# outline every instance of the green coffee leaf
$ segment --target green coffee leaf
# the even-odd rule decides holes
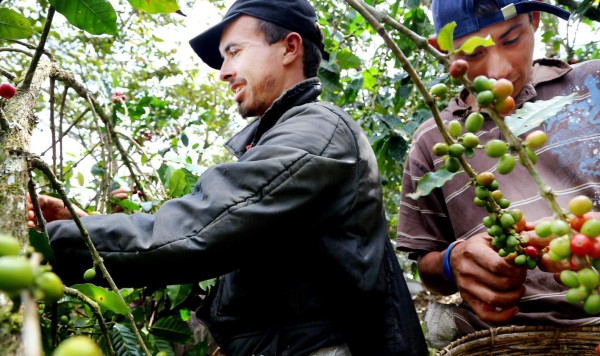
[[[183,343],[187,343],[192,337],[192,333],[190,329],[188,324],[180,319],[172,316],[169,316],[158,320],[152,327],[150,331],[152,335],[166,339],[174,342]]]
[[[504,118],[505,123],[514,134],[518,136],[534,128],[539,126],[545,121],[559,112],[567,105],[573,102],[577,94],[574,93],[567,96],[557,96],[549,100],[539,100],[535,102],[527,102],[512,115]]]
[[[113,292],[89,283],[81,284],[73,285],[72,288],[77,289],[88,297],[93,300],[104,310],[109,310],[113,312],[118,314],[123,315],[127,314],[130,310],[127,304],[121,300],[117,294]]]
[[[172,310],[180,304],[185,301],[190,294],[192,289],[192,284],[184,284],[182,285],[171,285],[167,286],[167,295],[169,299],[171,305],[170,309]]]
[[[439,46],[443,51],[454,52],[453,39],[454,41],[454,31],[457,25],[456,22],[452,22],[445,25],[440,31],[437,38],[437,42]]]
[[[50,245],[48,237],[46,234],[39,232],[33,228],[29,228],[29,237],[30,245],[34,247],[35,250],[43,255],[45,261],[52,263],[56,260],[52,249]]]
[[[351,69],[359,67],[361,64],[361,59],[349,50],[349,49],[345,48],[337,52],[336,56],[337,62],[341,69]]]
[[[176,0],[128,0],[132,7],[138,10],[146,12],[150,14],[165,13],[172,13],[178,11],[179,7]]]
[[[23,39],[31,37],[33,31],[29,22],[24,16],[10,9],[4,8],[0,8],[0,37],[9,40]]]
[[[183,170],[179,169],[173,172],[169,180],[168,185],[169,191],[171,197],[179,197],[183,195],[185,191],[187,184],[185,173]]]
[[[426,196],[432,192],[435,188],[439,188],[443,186],[446,182],[450,181],[456,175],[463,172],[462,170],[452,173],[444,169],[439,169],[438,171],[426,173],[419,181],[415,192],[407,195],[410,198],[416,200],[421,197]]]
[[[113,7],[109,1],[105,0],[49,0],[49,3],[73,25],[85,31],[95,35],[105,34],[118,35],[117,24],[117,15]]]
[[[476,36],[470,38],[461,45],[456,51],[461,51],[467,54],[471,54],[479,47],[489,47],[495,44],[492,39],[490,35],[489,35],[484,38]]]
[[[110,330],[110,338],[114,348],[115,354],[120,355],[143,355],[140,350],[140,347],[134,334],[128,327],[122,324],[116,323]]]

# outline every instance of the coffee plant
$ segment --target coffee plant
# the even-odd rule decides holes
[[[429,193],[433,187],[439,187],[459,173],[461,165],[470,176],[475,193],[474,204],[490,213],[482,221],[491,239],[491,243],[500,256],[518,265],[533,269],[546,254],[551,261],[557,262],[568,259],[570,268],[561,272],[561,281],[570,288],[565,297],[571,303],[583,303],[583,309],[589,314],[595,315],[600,313],[600,249],[600,221],[591,215],[593,204],[589,197],[577,196],[568,203],[568,214],[558,206],[553,195],[534,168],[538,158],[533,150],[546,144],[546,133],[540,130],[531,131],[522,141],[517,137],[516,128],[512,128],[508,116],[515,108],[515,102],[511,95],[513,91],[513,84],[505,79],[494,79],[478,76],[471,82],[464,77],[469,64],[462,60],[456,60],[448,66],[453,80],[462,81],[475,97],[480,111],[473,112],[466,118],[464,128],[458,120],[452,120],[445,127],[437,123],[446,141],[435,144],[432,148],[433,154],[444,157],[444,165],[436,172],[424,176],[418,184],[430,188],[410,195],[414,200]],[[500,185],[492,172],[476,173],[464,158],[472,158],[477,150],[481,150],[491,159],[497,159],[497,172],[504,175],[511,173],[517,161],[512,154],[516,153],[520,163],[527,167],[537,184],[541,195],[546,199],[555,214],[555,218],[539,222],[534,229],[539,238],[552,238],[548,245],[542,248],[537,244],[530,244],[528,238],[521,235],[526,223],[523,212],[518,209],[509,209],[511,202],[503,196]],[[484,119],[483,113],[491,117],[508,140],[493,139],[481,146],[475,133],[481,129]],[[441,49],[453,54],[456,50],[451,46],[454,24],[449,24],[439,32],[442,42]],[[536,102],[536,104],[554,106],[554,112],[544,112],[549,117],[572,99],[555,98],[553,103]],[[442,83],[430,88],[429,92],[436,100],[444,97],[448,90]],[[493,45],[489,40],[475,37],[468,41],[473,47]],[[445,177],[437,184],[430,184],[436,177]],[[530,117],[539,125],[544,119]],[[524,109],[514,115],[527,116]],[[464,48],[457,50],[468,51]]]

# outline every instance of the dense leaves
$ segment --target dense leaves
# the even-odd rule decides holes
[[[90,108],[88,98],[81,97],[61,83],[47,84],[36,108],[39,123],[34,137],[32,151],[43,156],[52,166],[69,194],[87,211],[111,212],[117,205],[127,213],[153,210],[166,200],[191,192],[198,177],[208,166],[233,159],[220,145],[246,122],[239,120],[226,86],[196,58],[183,54],[189,51],[187,41],[193,34],[182,36],[185,18],[178,13],[192,14],[192,6],[204,6],[212,12],[216,21],[231,2],[222,0],[182,1],[130,0],[126,1],[88,0],[4,1],[0,9],[0,48],[4,49],[0,74],[10,78],[18,86],[31,60],[31,53],[39,43],[50,5],[62,16],[56,16],[46,44],[43,60],[51,59],[89,90],[115,129],[113,136],[99,116],[98,107]],[[370,140],[380,168],[390,235],[394,239],[404,160],[416,128],[430,117],[429,109],[412,81],[372,27],[353,9],[342,1],[314,1],[325,36],[325,45],[332,58],[323,63],[319,73],[324,89],[322,98],[343,107],[363,128]],[[199,301],[198,295],[204,293],[215,283],[211,280],[195,285],[170,286],[154,290],[140,289],[121,290],[125,303],[113,292],[90,284],[78,285],[78,289],[100,305],[102,317],[110,325],[109,338],[118,355],[137,355],[141,351],[124,314],[130,310],[143,331],[144,340],[152,352],[164,351],[172,356],[174,343],[187,344],[190,356],[207,354],[208,342],[193,340],[187,324]],[[65,297],[53,308],[44,305],[41,319],[46,353],[50,354],[56,340],[74,333],[101,335],[98,318],[90,306],[73,297]],[[429,1],[409,0],[371,1],[367,4],[377,7],[408,28],[426,38],[433,34],[433,27],[427,16]],[[448,72],[407,37],[386,26],[391,36],[428,87],[449,82]],[[599,56],[598,43],[574,47],[572,39],[562,40],[556,20],[550,17],[543,20],[542,41],[556,55],[575,61]],[[53,257],[44,235],[30,230],[30,244],[50,261]],[[454,175],[446,170],[446,175],[428,178],[422,189],[430,191]],[[124,200],[110,199],[110,191],[119,187],[128,188],[131,194]],[[35,181],[44,192],[50,192],[47,179],[36,172]],[[443,35],[437,40],[441,48],[452,52],[453,44]],[[477,45],[489,45],[489,39],[463,44],[462,50],[469,51]],[[582,1],[582,14],[590,10],[591,0]],[[598,26],[592,21],[582,17],[582,26]],[[532,115],[522,114],[526,123],[534,120]],[[107,341],[98,336],[99,342],[105,350]],[[193,18],[198,23],[206,18]]]

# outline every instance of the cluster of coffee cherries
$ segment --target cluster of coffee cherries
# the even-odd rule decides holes
[[[526,224],[520,209],[509,209],[511,202],[504,197],[493,172],[481,172],[474,181],[475,193],[474,204],[485,209],[490,214],[483,219],[483,224],[487,229],[488,235],[492,237],[492,246],[498,251],[499,255],[519,265],[533,269],[548,249],[528,244],[520,234]],[[458,171],[461,167],[459,158],[464,155],[468,158],[473,157],[477,148],[483,150],[488,157],[499,160],[495,169],[498,174],[505,175],[512,172],[517,162],[508,143],[499,139],[492,139],[482,146],[476,133],[482,129],[485,119],[481,112],[475,111],[467,116],[463,124],[458,120],[452,120],[445,126],[453,141],[449,144],[445,142],[436,143],[432,148],[433,154],[444,158],[444,169],[453,173]],[[473,89],[479,109],[493,110],[501,116],[506,116],[514,110],[516,104],[511,96],[514,89],[512,82],[506,79],[490,79],[484,76],[478,76],[473,81]],[[537,130],[528,134],[523,142],[525,153],[533,164],[538,161],[534,149],[544,145],[547,139],[545,132]],[[450,65],[450,74],[453,80],[460,80],[468,71],[468,63],[463,60],[457,60]],[[447,92],[447,87],[440,83],[431,87],[430,94],[441,99]]]
[[[20,253],[21,248],[18,240],[11,236],[0,234],[0,291],[4,292],[10,297],[17,297],[20,292],[25,289],[31,289],[34,295],[38,300],[42,300],[49,303],[55,302],[62,298],[64,293],[63,284],[60,278],[46,266],[32,266],[28,258]]]
[[[592,201],[587,196],[578,196],[570,200],[568,207],[570,213],[567,221],[557,219],[545,221],[538,223],[535,230],[538,237],[554,237],[550,243],[548,257],[553,261],[561,261],[568,260],[570,269],[561,272],[560,278],[563,283],[570,288],[566,295],[566,299],[571,303],[578,303],[583,302],[583,308],[589,314],[600,314],[600,290],[598,290],[600,279],[598,272],[600,268],[600,220],[592,217],[591,211],[593,207]]]

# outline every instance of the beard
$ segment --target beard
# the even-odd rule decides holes
[[[260,83],[251,87],[247,86],[245,89],[247,98],[238,105],[238,113],[244,118],[262,116],[273,103],[276,98],[279,97],[279,94],[275,95],[274,91],[275,78],[268,74]]]

